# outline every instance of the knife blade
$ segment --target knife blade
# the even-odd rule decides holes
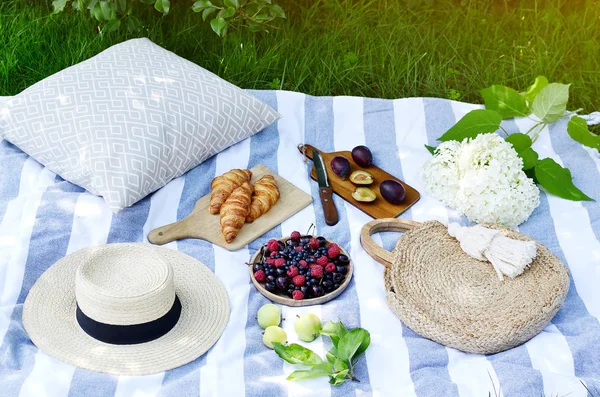
[[[313,159],[317,176],[317,180],[319,187],[319,193],[326,223],[327,225],[332,226],[338,223],[338,214],[333,199],[333,189],[329,183],[326,166],[320,152],[314,150],[312,151]]]

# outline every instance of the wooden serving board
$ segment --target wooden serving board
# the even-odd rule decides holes
[[[317,298],[299,300],[295,300],[286,296],[276,294],[266,290],[263,284],[260,283],[255,279],[252,265],[260,260],[261,249],[257,250],[249,263],[249,271],[252,282],[259,292],[268,299],[274,302],[288,306],[297,307],[301,307],[324,304],[334,299],[342,293],[348,286],[353,275],[353,263],[347,252],[340,246],[340,252],[348,257],[350,260],[348,264],[348,271],[344,280],[338,289]],[[278,240],[284,242],[290,239],[289,236]],[[329,239],[327,243],[331,243]]]
[[[299,145],[298,148],[301,153],[305,153],[308,158],[312,160],[313,156],[312,152],[315,150],[321,153],[327,170],[328,178],[334,192],[343,199],[370,216],[377,219],[386,218],[394,218],[400,215],[417,202],[420,198],[419,192],[413,188],[397,178],[376,166],[372,165],[366,168],[359,167],[353,160],[350,151],[343,151],[327,153],[319,150],[310,145]],[[349,160],[351,167],[351,172],[358,170],[365,170],[371,173],[374,180],[373,184],[369,185],[355,185],[347,179],[344,181],[337,175],[333,171],[330,164],[332,159],[337,156],[342,156]],[[402,203],[398,204],[391,204],[383,198],[380,192],[380,183],[388,179],[392,179],[402,184],[406,191],[406,196]],[[351,194],[356,188],[361,186],[370,188],[374,191],[377,197],[375,201],[371,202],[360,202],[354,199]],[[316,171],[313,164],[311,175],[313,180],[317,181]]]
[[[235,239],[230,244],[225,241],[221,230],[219,214],[213,215],[209,213],[210,194],[199,199],[196,203],[192,213],[180,221],[152,230],[148,235],[148,239],[152,244],[162,245],[177,240],[187,238],[194,238],[206,240],[231,251],[236,251],[250,243],[304,208],[312,203],[312,197],[263,165],[257,165],[251,169],[252,173],[252,184],[268,173],[273,176],[280,191],[280,199],[271,209],[253,222],[244,225]]]

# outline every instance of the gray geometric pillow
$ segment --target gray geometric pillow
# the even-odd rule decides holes
[[[0,135],[58,175],[96,195],[102,196],[112,210],[116,212],[133,204],[222,150],[260,131],[278,119],[280,115],[269,106],[210,72],[145,39],[133,39],[114,46],[90,59],[59,72],[30,87],[14,97],[0,102]]]

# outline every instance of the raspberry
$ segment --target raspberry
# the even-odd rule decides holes
[[[296,266],[292,265],[293,266],[290,266],[287,272],[287,274],[291,279],[299,274],[298,268]]]
[[[262,283],[263,282],[266,280],[266,275],[264,271],[262,270],[260,270],[256,272],[255,271],[254,276],[257,281]]]
[[[332,259],[333,259],[339,256],[340,254],[340,249],[338,245],[334,243],[332,243],[328,248],[328,257]]]
[[[335,264],[330,262],[330,263],[327,264],[325,268],[326,272],[331,273],[335,272],[336,271],[336,267]]]
[[[317,278],[322,278],[323,276],[323,269],[321,266],[317,265],[314,265],[310,267],[310,272],[312,277]]]
[[[320,245],[318,240],[317,239],[313,237],[314,238],[311,238],[308,244],[309,244],[310,248],[315,249],[319,248]]]
[[[291,234],[290,238],[295,241],[296,241],[300,240],[301,236],[301,234],[297,231],[293,231]]]
[[[284,258],[277,258],[279,259],[275,259],[274,264],[275,267],[280,267],[284,265],[285,265],[286,261]]]
[[[277,251],[273,251],[270,253],[270,257],[273,257],[277,255]]]
[[[300,266],[305,267],[309,264],[304,260],[300,260],[299,262]]]
[[[304,275],[298,275],[292,278],[292,283],[297,286],[301,286],[305,284],[306,279]]]
[[[326,266],[329,261],[327,257],[325,256],[320,256],[316,261],[317,264],[321,266]]]
[[[278,251],[279,249],[278,241],[274,239],[272,239],[267,243],[267,247],[269,251]]]
[[[302,300],[304,298],[304,294],[299,290],[295,290],[292,292],[292,296],[294,300]]]
[[[266,263],[269,265],[274,265],[275,261],[275,259],[271,258],[267,258]]]
[[[299,246],[295,247],[295,249],[297,252],[301,252],[303,251],[303,247]]]

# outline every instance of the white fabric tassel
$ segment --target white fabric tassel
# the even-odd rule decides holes
[[[479,225],[468,227],[463,227],[456,223],[450,223],[448,227],[449,234],[457,239],[460,243],[461,249],[470,256],[481,261],[489,261],[494,268],[500,280],[503,280],[503,275],[513,278],[521,274],[531,263],[535,258],[537,253],[536,244],[534,241],[522,241],[509,238],[503,235],[497,230],[490,229]]]

